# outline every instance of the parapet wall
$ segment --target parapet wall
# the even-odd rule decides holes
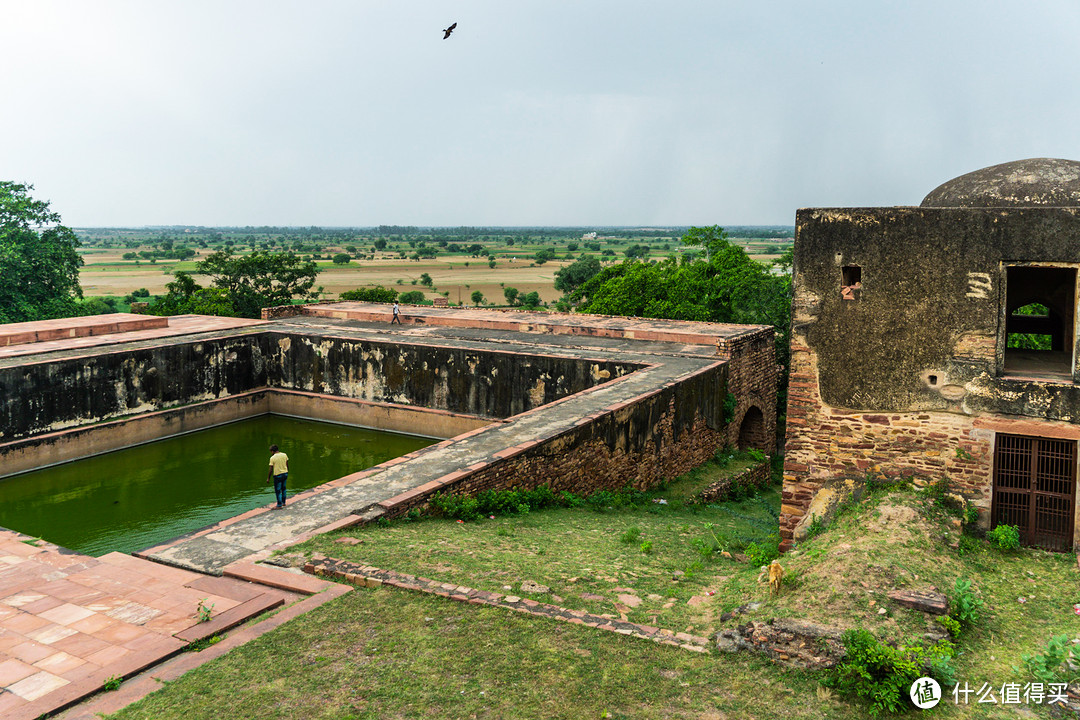
[[[417,344],[398,344],[346,338],[277,332],[171,343],[0,368],[0,438],[9,442],[71,428],[213,400],[219,400],[265,388],[294,390],[369,401],[422,407],[489,418],[507,418],[632,372],[636,365],[611,361],[498,352]]]
[[[392,517],[424,504],[437,492],[471,495],[486,490],[515,488],[530,489],[546,485],[557,491],[568,491],[586,495],[601,489],[616,489],[631,485],[642,491],[686,472],[710,458],[725,443],[726,427],[710,422],[718,410],[701,402],[721,398],[727,375],[725,364],[718,363],[681,382],[598,410],[584,418],[495,453],[491,460],[461,469],[378,504]]]

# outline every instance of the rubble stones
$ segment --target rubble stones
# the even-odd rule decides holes
[[[530,593],[543,594],[547,593],[551,590],[548,586],[537,583],[531,580],[526,580],[521,583],[520,590],[524,593]]]

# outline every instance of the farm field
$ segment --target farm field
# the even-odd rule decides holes
[[[517,288],[521,296],[536,291],[544,303],[554,303],[562,294],[554,288],[555,273],[586,253],[597,256],[604,265],[623,261],[634,248],[644,249],[644,259],[656,260],[692,250],[679,243],[680,231],[674,230],[667,236],[632,234],[580,238],[565,230],[553,230],[553,234],[477,235],[390,234],[384,237],[354,231],[290,228],[270,230],[264,234],[228,229],[195,231],[88,229],[78,230],[83,245],[79,251],[85,262],[79,273],[85,297],[121,297],[144,287],[152,296],[163,295],[177,270],[195,274],[197,263],[219,249],[227,248],[240,255],[259,249],[274,252],[288,250],[315,261],[320,271],[317,283],[328,300],[344,291],[381,285],[402,292],[420,290],[429,300],[444,293],[452,304],[469,304],[474,291],[483,292],[484,304],[505,305],[503,286]],[[759,262],[769,263],[790,245],[790,238],[739,238],[731,238]],[[163,248],[186,250],[194,255],[182,260],[157,257]],[[535,256],[541,250],[553,258],[537,263]],[[349,255],[349,263],[334,263],[333,256]],[[430,287],[421,282],[425,273],[431,277]]]

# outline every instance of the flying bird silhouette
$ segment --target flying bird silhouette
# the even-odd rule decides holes
[[[456,21],[447,28],[443,30],[444,34],[444,40],[450,37],[451,34],[457,26]]]

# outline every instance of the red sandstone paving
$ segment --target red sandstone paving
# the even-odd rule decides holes
[[[262,320],[186,315],[168,317],[168,327],[129,330],[105,334],[82,336],[71,336],[60,339],[50,339],[43,341],[29,341],[25,339],[21,344],[7,344],[0,334],[0,358],[10,357],[64,350],[84,349],[105,345],[152,339],[157,339],[183,335],[232,329],[265,324]],[[79,318],[58,321],[70,324]],[[26,323],[26,325],[37,325],[40,323]],[[136,316],[145,320],[148,316]],[[12,326],[4,325],[5,329]]]
[[[200,601],[212,605],[215,617],[265,593],[246,582],[227,578],[213,578],[113,552],[98,559],[72,554],[51,544],[0,528],[0,718],[32,718],[100,689],[101,680],[112,675],[122,676],[165,659],[187,643],[172,636],[200,624],[195,612]],[[277,601],[293,595],[270,590]],[[238,623],[246,619],[241,611],[231,619]],[[311,579],[301,576],[302,584],[311,585]],[[266,608],[264,601],[253,612]]]

